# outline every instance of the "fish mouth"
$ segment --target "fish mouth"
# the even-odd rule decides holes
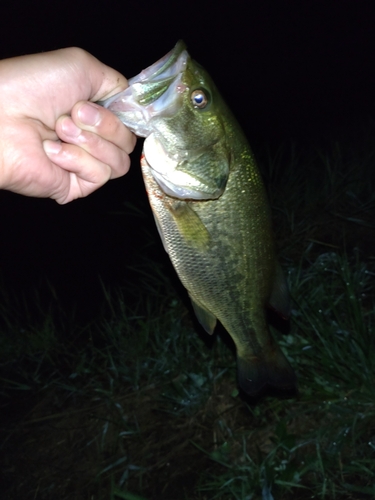
[[[128,81],[129,87],[125,90],[99,103],[117,115],[124,124],[140,137],[147,137],[152,131],[149,124],[153,117],[160,115],[166,116],[174,114],[178,105],[179,97],[187,88],[182,82],[182,76],[187,66],[189,56],[184,43],[181,39],[169,53]]]

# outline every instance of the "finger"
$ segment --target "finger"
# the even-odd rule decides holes
[[[53,51],[1,60],[0,88],[5,89],[9,100],[12,104],[12,110],[16,111],[22,116],[26,113],[36,120],[42,120],[49,128],[53,129],[56,119],[63,114],[69,113],[74,103],[84,100],[102,100],[123,90],[128,86],[126,78],[116,70],[109,67],[84,50],[76,47],[72,47]],[[25,91],[25,81],[28,89],[27,106],[19,97]],[[54,88],[54,92],[49,91]]]
[[[128,171],[130,164],[130,159],[122,150],[116,149],[123,154],[118,157],[116,169],[108,164],[99,160],[80,147],[72,144],[60,143],[53,141],[47,140],[42,143],[47,155],[53,164],[70,173],[70,183],[69,188],[55,196],[56,201],[61,204],[66,203],[80,197],[88,195],[106,183],[109,179],[117,177],[124,174]]]
[[[87,131],[93,132],[122,148],[129,154],[133,151],[136,141],[135,135],[110,111],[94,103],[88,102],[79,102],[72,108],[71,115],[73,122],[80,128]]]
[[[77,146],[85,152],[87,156],[92,156],[101,163],[109,165],[113,170],[111,178],[118,177],[126,173],[129,167],[129,157],[126,151],[117,146],[111,142],[92,132],[86,131],[81,129],[75,125],[70,117],[66,116],[60,118],[56,124],[56,131],[60,139],[66,143]],[[130,149],[130,146],[125,149]],[[86,156],[82,155],[84,159]]]

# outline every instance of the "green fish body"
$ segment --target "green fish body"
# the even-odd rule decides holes
[[[149,199],[161,238],[180,279],[188,292],[198,319],[207,332],[212,334],[218,319],[231,336],[236,346],[239,384],[246,393],[254,395],[266,385],[287,389],[295,388],[296,377],[286,358],[271,336],[266,320],[265,309],[268,303],[283,313],[287,313],[288,297],[286,285],[275,255],[269,206],[262,180],[246,138],[206,71],[189,57],[183,42],[178,42],[174,49],[162,59],[129,81],[129,88],[102,103],[120,117],[123,122],[138,135],[146,137],[141,163],[143,175]]]

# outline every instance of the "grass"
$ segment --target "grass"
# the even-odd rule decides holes
[[[352,293],[355,289],[361,296],[369,290],[371,277],[364,266],[353,264],[353,269],[347,268],[348,261],[332,253],[321,256],[303,272],[299,269],[292,270],[289,277],[293,294],[301,294],[301,301],[293,312],[293,329],[280,343],[297,366],[301,395],[298,401],[268,401],[250,411],[255,421],[254,430],[238,436],[238,463],[234,464],[227,444],[219,459],[229,470],[219,480],[208,484],[210,490],[225,491],[230,498],[265,498],[358,498],[375,496],[374,437],[375,406],[374,402],[375,346],[372,329],[373,311],[364,311]],[[240,437],[244,442],[240,450]]]
[[[223,331],[212,340],[199,329],[166,259],[158,259],[160,244],[148,231],[138,257],[131,265],[130,274],[134,279],[121,290],[109,290],[103,286],[103,307],[93,322],[82,325],[58,306],[54,299],[48,309],[37,296],[16,302],[4,289],[1,303],[0,371],[2,419],[0,433],[1,479],[4,498],[117,500],[186,499],[202,500],[365,499],[375,498],[375,321],[373,279],[375,274],[373,151],[370,146],[356,149],[335,144],[330,151],[307,151],[293,146],[272,153],[258,151],[273,209],[282,265],[286,271],[293,300],[290,331],[282,335],[274,329],[274,334],[296,370],[299,382],[299,397],[288,399],[269,395],[254,401],[242,399],[237,390],[234,355]],[[142,224],[147,232],[147,216]]]

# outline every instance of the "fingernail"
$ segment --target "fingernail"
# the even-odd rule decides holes
[[[43,148],[47,155],[50,154],[58,154],[61,150],[62,146],[60,141],[56,141],[47,140],[43,141]]]
[[[65,117],[62,122],[61,125],[63,132],[69,137],[76,138],[81,134],[82,130],[74,124],[71,118],[69,117]]]
[[[78,111],[78,117],[82,124],[90,126],[94,126],[98,124],[101,118],[100,107],[92,103],[84,103]]]

